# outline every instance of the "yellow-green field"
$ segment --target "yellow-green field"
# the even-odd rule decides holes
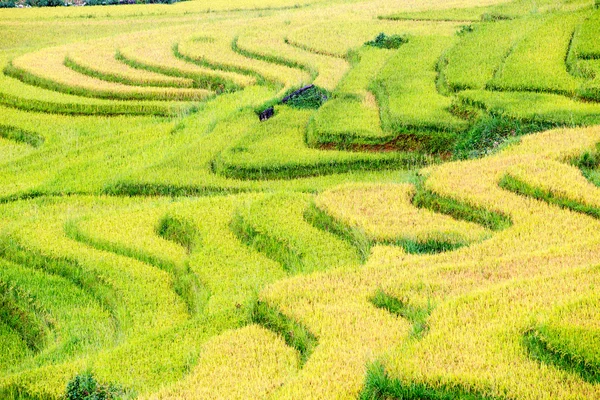
[[[170,4],[0,8],[0,400],[201,399],[525,400],[600,399],[600,3],[596,0],[192,0]],[[272,107],[273,116],[261,122],[258,115]]]

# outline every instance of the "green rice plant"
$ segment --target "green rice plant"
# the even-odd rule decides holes
[[[379,111],[376,101],[368,89],[378,72],[393,53],[391,51],[367,48],[363,48],[355,55],[358,59],[353,67],[344,77],[334,92],[334,99],[328,101],[313,117],[308,125],[306,142],[311,146],[335,146],[341,148],[356,146],[383,144],[390,142],[396,137],[389,133],[384,133],[381,127]]]
[[[481,20],[482,16],[490,12],[494,7],[485,6],[483,7],[459,8],[440,9],[417,11],[408,11],[380,16],[379,18],[397,21],[407,20],[424,21],[446,21],[469,22],[476,22]]]
[[[294,348],[299,352],[301,364],[305,363],[310,356],[318,342],[315,336],[304,327],[282,314],[277,310],[262,302],[257,302],[252,314],[252,321],[282,336],[288,345]]]
[[[600,335],[597,324],[597,297],[593,296],[559,307],[547,316],[535,327],[524,335],[523,341],[530,353],[531,357],[543,363],[550,364],[578,375],[587,382],[596,383],[600,382],[600,367],[598,355],[598,350]]]
[[[31,356],[33,352],[19,332],[15,330],[9,325],[3,322],[0,322],[0,348],[2,351],[3,357],[0,363],[0,370],[4,371],[5,370],[12,366],[20,364],[22,360]]]
[[[518,0],[483,6],[473,4],[465,7],[443,8],[424,9],[420,11],[408,11],[380,16],[379,18],[395,20],[418,20],[445,21],[471,22],[482,21],[490,22],[516,19],[522,17],[532,16],[560,11],[570,11],[589,8],[589,1],[562,1],[544,0],[533,2],[526,0]]]
[[[523,122],[519,120],[510,119],[502,115],[498,116],[492,115],[480,119],[458,140],[454,152],[455,158],[462,159],[475,158],[493,154],[510,144],[515,142],[522,135],[545,130],[554,127],[552,123],[536,122]]]
[[[161,219],[156,229],[159,236],[179,244],[187,249],[188,253],[191,253],[194,247],[198,244],[197,231],[192,222],[188,220],[167,215]]]
[[[60,52],[47,52],[46,53],[25,55],[15,60],[4,68],[4,73],[32,85],[68,94],[73,94],[85,97],[95,97],[107,99],[136,100],[181,100],[198,101],[210,97],[213,93],[202,89],[133,87],[117,83],[113,83],[90,77],[76,72],[63,65],[64,54]],[[49,68],[47,62],[53,67]]]
[[[383,290],[379,289],[371,299],[371,301],[376,307],[385,309],[391,313],[398,315],[410,321],[413,325],[411,335],[416,338],[419,338],[426,334],[429,328],[427,324],[427,319],[433,310],[433,306],[423,307],[410,305],[410,302],[396,298],[387,294]]]
[[[131,223],[127,226],[127,233],[119,232],[113,227],[111,239],[103,238],[101,233],[107,229],[106,224],[115,223],[105,216],[101,222],[95,221],[85,221],[85,223],[78,223],[70,220],[65,226],[66,235],[76,241],[86,244],[99,250],[107,251],[152,265],[164,270],[173,275],[173,290],[183,299],[190,313],[195,314],[203,307],[205,294],[198,280],[185,263],[179,260],[174,262],[165,258],[163,254],[157,256],[146,251],[138,249],[119,243],[119,239],[131,235],[134,227]],[[177,252],[161,243],[157,243],[148,237],[147,229],[143,230],[139,226],[135,226],[135,232],[138,238],[151,243],[160,248],[170,250],[167,254]],[[120,221],[124,220],[124,216],[120,214]],[[173,236],[173,229],[168,232]],[[178,254],[178,259],[183,258]],[[144,220],[138,216],[138,220]],[[193,226],[187,228],[193,230]]]
[[[0,74],[1,89],[0,94],[0,105],[27,111],[60,114],[89,115],[147,115],[172,116],[189,112],[194,106],[190,104],[172,103],[148,101],[127,101],[117,102],[106,100],[83,97],[61,93],[28,85],[16,79]]]
[[[256,78],[236,73],[203,67],[186,61],[180,57],[178,51],[174,51],[174,47],[180,38],[177,30],[169,29],[161,32],[162,40],[157,42],[151,34],[139,33],[133,36],[132,40],[125,40],[116,51],[115,59],[135,69],[141,69],[177,78],[190,79],[194,82],[194,86],[229,91],[256,83]]]
[[[596,59],[600,58],[600,46],[598,43],[597,39],[600,32],[600,10],[595,10],[590,15],[582,24],[573,40],[573,51],[576,58],[583,59]]]
[[[35,304],[28,304],[27,299],[32,299],[30,294],[5,282],[0,281],[0,320],[5,328],[17,333],[18,335],[28,348],[33,351],[38,351],[45,346],[47,332],[49,323],[43,312],[43,309],[36,310]]]
[[[357,249],[360,259],[362,263],[366,262],[370,254],[372,245],[372,241],[367,237],[363,231],[355,227],[350,226],[334,218],[330,215],[316,206],[312,201],[304,213],[304,219],[315,227],[327,232],[330,232],[345,240]]]
[[[451,103],[450,99],[439,94],[436,87],[436,63],[442,52],[452,42],[453,38],[437,37],[413,37],[407,44],[403,45],[381,70],[372,88],[380,108],[383,131],[396,133],[400,140],[405,133],[410,137],[411,132],[415,131],[423,137],[418,137],[417,141],[421,139],[427,143],[422,146],[433,152],[445,151],[453,142],[457,133],[467,128],[467,122],[451,114],[448,110]]]
[[[156,394],[144,398],[153,399],[205,398],[209,397],[234,398],[247,398],[257,396],[261,398],[269,396],[289,378],[298,371],[299,358],[295,350],[289,347],[280,336],[255,324],[238,329],[231,330],[207,342],[203,348],[204,353],[212,356],[202,358],[190,375],[172,387],[163,389]]]
[[[483,89],[493,77],[505,58],[516,42],[540,25],[542,21],[540,18],[522,18],[524,19],[477,24],[469,34],[463,35],[459,41],[445,53],[441,71],[444,81],[450,91],[457,91],[467,89]]]
[[[255,201],[238,210],[233,220],[232,228],[240,240],[250,245],[280,263],[284,269],[290,273],[305,273],[333,268],[351,267],[359,263],[357,251],[349,243],[339,240],[333,235],[313,227],[304,220],[303,215],[309,203],[308,196],[288,195],[283,194],[269,196]],[[291,215],[296,215],[292,220]],[[287,218],[282,217],[287,214]]]
[[[396,136],[382,132],[380,120],[379,111],[370,104],[349,98],[335,98],[324,104],[311,120],[307,129],[306,140],[308,145],[312,147],[331,146],[341,149],[355,147],[363,145],[373,145],[390,143]]]
[[[419,400],[451,400],[455,399],[468,400],[491,400],[500,399],[500,397],[493,397],[471,392],[460,388],[450,387],[447,388],[443,387],[437,388],[431,387],[425,384],[412,383],[406,383],[388,376],[383,365],[376,363],[369,366],[366,378],[365,387],[361,393],[359,398],[362,400],[382,400],[386,399]]]
[[[363,12],[356,14],[349,18],[344,14],[322,16],[309,21],[302,19],[289,28],[285,33],[287,42],[292,45],[308,50],[314,53],[342,58],[347,58],[348,54],[357,50],[366,42],[376,37],[379,33],[384,32],[388,35],[396,35],[403,36],[408,35],[423,36],[431,35],[450,36],[456,31],[455,23],[435,23],[415,21],[393,21],[374,18],[388,5],[371,3],[364,6]]]
[[[509,217],[500,213],[488,210],[484,208],[475,207],[467,203],[461,202],[451,198],[442,196],[426,189],[421,181],[417,181],[416,187],[417,191],[412,200],[413,204],[419,208],[424,208],[434,212],[448,215],[458,220],[462,220],[475,223],[493,231],[505,229],[511,226],[512,222]]]
[[[284,24],[272,24],[268,29],[251,29],[244,32],[231,43],[234,50],[247,57],[285,66],[304,71],[310,75],[310,81],[299,82],[306,84],[311,82],[332,92],[344,74],[349,68],[348,61],[339,58],[307,51],[290,45],[284,40],[288,27]]]
[[[193,61],[214,68],[228,70],[253,76],[271,83],[275,85],[282,85],[286,89],[299,86],[310,81],[307,73],[298,69],[283,65],[274,64],[270,62],[254,58],[249,58],[245,55],[240,54],[235,51],[235,37],[227,36],[216,38],[214,42],[202,42],[189,40],[178,43],[175,54],[186,60]]]
[[[4,125],[0,125],[0,137],[1,137],[18,142],[27,144],[35,148],[41,146],[44,142],[44,138],[38,134],[34,132],[25,131],[15,127],[11,126]]]
[[[573,96],[582,82],[568,73],[565,63],[572,37],[576,28],[582,21],[586,14],[580,13],[559,13],[548,17],[540,27],[530,32],[520,41],[514,45],[510,53],[487,86],[488,89],[522,91],[532,91],[561,94]]]
[[[64,62],[65,66],[79,73],[103,80],[135,86],[177,87],[193,87],[193,81],[180,78],[173,78],[162,76],[159,74],[132,68],[113,59],[108,59],[112,62],[108,63],[102,56],[107,56],[107,54],[96,55],[99,59],[94,60],[85,53],[75,55],[71,54],[66,56]]]
[[[4,366],[3,372],[17,372],[25,369],[38,367],[50,363],[62,362],[114,343],[119,331],[109,311],[104,308],[102,304],[95,300],[93,295],[79,288],[67,279],[54,275],[49,271],[34,270],[25,264],[21,265],[1,260],[3,267],[1,276],[3,297],[7,295],[17,296],[16,304],[26,305],[30,312],[21,316],[21,322],[30,322],[23,336],[34,351],[13,364]]]
[[[338,151],[326,151],[307,148],[304,142],[304,132],[311,115],[310,111],[293,109],[282,105],[276,112],[276,116],[265,122],[260,123],[254,114],[241,115],[238,119],[247,121],[245,128],[247,133],[238,142],[231,145],[214,159],[212,166],[214,171],[229,178],[260,180],[258,179],[288,179],[334,173],[340,173],[357,170],[376,170],[392,168],[401,168],[411,165],[420,165],[427,162],[428,157],[418,154],[392,153],[357,153]]]
[[[574,72],[583,77],[588,79],[578,90],[577,95],[580,99],[597,102],[600,98],[600,59],[578,59],[572,63]]]
[[[534,187],[507,174],[500,182],[500,187],[521,195],[530,197],[547,202],[548,203],[558,205],[559,207],[566,208],[571,210],[589,215],[595,218],[600,218],[600,208],[584,204],[576,200],[570,199],[539,188]]]
[[[387,185],[359,184],[338,187],[320,194],[315,201],[316,207],[347,227],[345,230],[335,229],[335,231],[345,233],[345,237],[353,237],[347,234],[356,230],[362,233],[367,240],[374,244],[400,246],[409,254],[437,253],[455,249],[489,237],[489,232],[480,226],[463,221],[458,221],[448,216],[437,214],[426,209],[418,209],[412,204],[416,192],[414,186],[406,184]]]
[[[564,96],[554,94],[525,92],[510,92],[476,91],[469,90],[458,93],[456,106],[460,109],[467,110],[471,107],[483,110],[490,114],[514,120],[519,120],[525,123],[541,124],[543,126],[567,126],[592,125],[598,123],[600,115],[600,107],[593,103],[579,102]]]

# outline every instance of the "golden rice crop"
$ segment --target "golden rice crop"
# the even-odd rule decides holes
[[[211,92],[200,89],[133,87],[118,83],[108,82],[75,72],[64,65],[64,60],[69,48],[50,48],[24,55],[13,60],[12,65],[16,70],[13,74],[24,80],[28,80],[32,83],[51,89],[90,97],[96,97],[130,99],[194,100],[199,101],[211,96]]]
[[[317,206],[335,218],[351,226],[362,230],[372,240],[384,242],[392,242],[398,239],[406,239],[418,242],[425,242],[429,240],[442,240],[451,242],[462,243],[480,240],[490,235],[485,229],[475,224],[456,220],[451,217],[425,210],[419,209],[412,205],[411,200],[415,193],[415,187],[409,184],[386,185],[368,184],[357,184],[344,186],[330,190],[319,195],[315,201]]]

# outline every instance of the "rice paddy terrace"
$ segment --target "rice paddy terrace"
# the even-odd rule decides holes
[[[90,372],[99,383],[119,385],[119,398],[154,399],[600,399],[600,7],[594,0],[441,1],[199,0],[174,4],[12,9],[0,9],[0,373],[1,399],[63,399],[69,381]],[[272,117],[262,122],[258,114],[272,107]],[[314,85],[298,95],[296,89]]]

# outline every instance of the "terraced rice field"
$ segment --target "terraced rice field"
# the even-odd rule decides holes
[[[209,2],[192,0],[174,4],[0,9],[0,399],[89,399],[93,397],[65,397],[75,381],[90,375],[114,396],[125,399],[470,399],[477,400],[600,399],[600,5],[595,0],[407,0],[241,0]],[[273,116],[261,122],[258,115],[272,107]]]

